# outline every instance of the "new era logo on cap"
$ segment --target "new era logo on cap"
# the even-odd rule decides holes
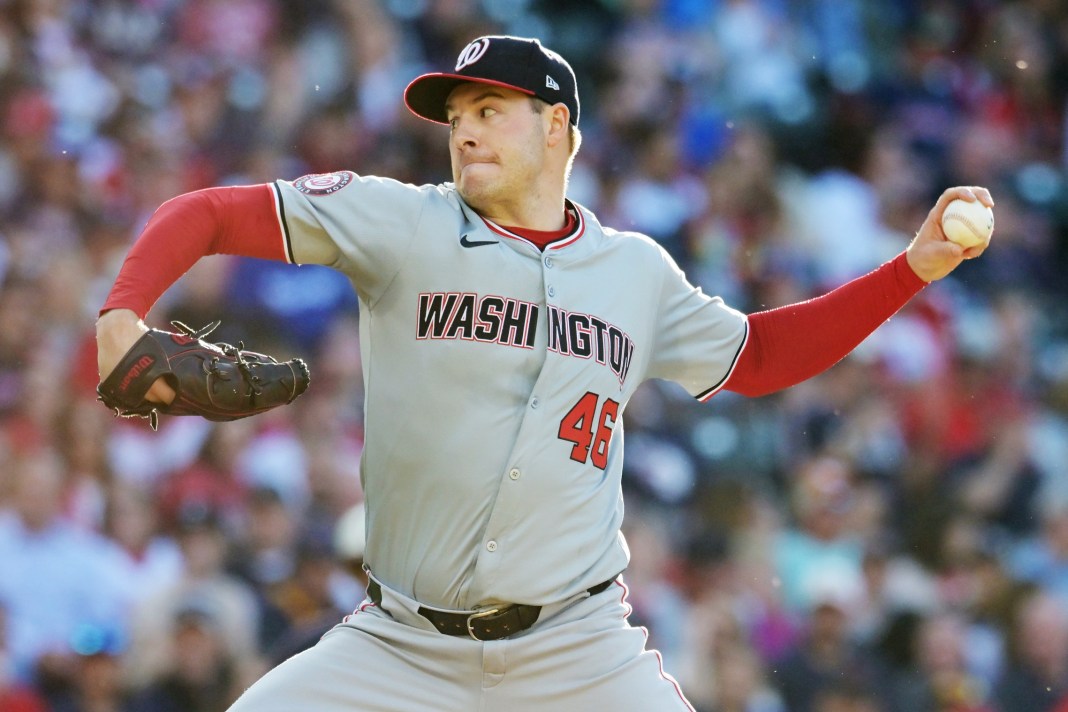
[[[477,82],[510,88],[539,98],[551,104],[562,103],[568,107],[572,124],[578,124],[580,106],[574,72],[568,63],[558,54],[544,47],[537,39],[506,36],[486,36],[475,39],[459,53],[453,73],[429,73],[418,77],[409,84],[404,95],[408,108],[418,116],[439,123],[448,123],[444,105],[449,95],[456,86],[465,82]]]

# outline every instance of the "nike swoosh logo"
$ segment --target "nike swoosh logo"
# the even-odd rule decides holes
[[[499,241],[472,241],[468,240],[468,236],[465,234],[460,237],[460,243],[464,248],[469,248],[488,245],[499,244]]]

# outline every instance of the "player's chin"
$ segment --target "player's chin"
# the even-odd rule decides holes
[[[488,163],[473,163],[465,166],[460,169],[457,182],[458,186],[467,184],[474,188],[480,184],[484,184],[497,178],[496,165]]]
[[[483,202],[490,197],[497,187],[497,183],[484,176],[473,175],[463,171],[456,182],[457,189],[461,196],[473,207],[477,207],[478,203]]]

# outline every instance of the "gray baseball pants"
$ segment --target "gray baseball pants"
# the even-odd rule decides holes
[[[545,607],[534,626],[511,638],[486,642],[439,633],[417,610],[420,604],[383,586],[381,607],[366,600],[359,609],[330,631],[314,647],[277,666],[252,685],[231,708],[230,712],[583,712],[600,709],[618,712],[694,712],[675,681],[663,671],[659,652],[645,649],[646,630],[629,626],[625,586],[618,582],[594,597],[584,593],[566,602]]]

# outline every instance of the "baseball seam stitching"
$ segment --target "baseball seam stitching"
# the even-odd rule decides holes
[[[983,235],[977,228],[975,224],[967,217],[956,213],[953,213],[946,216],[944,221],[956,220],[964,224],[975,237],[981,240],[983,239]]]

